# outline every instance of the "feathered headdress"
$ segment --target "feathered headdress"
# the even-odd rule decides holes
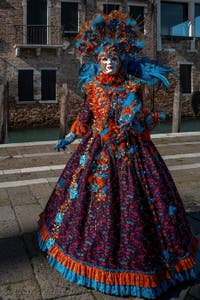
[[[108,15],[99,15],[89,22],[85,23],[77,37],[76,47],[79,53],[84,59],[85,62],[82,66],[79,73],[80,84],[83,86],[94,78],[101,71],[98,65],[97,60],[98,55],[102,52],[113,51],[119,55],[122,65],[122,70],[126,77],[137,77],[140,82],[152,85],[161,82],[167,87],[170,85],[167,79],[164,75],[167,73],[172,73],[171,69],[166,67],[161,66],[147,57],[137,58],[144,46],[144,43],[142,39],[142,35],[135,20],[129,17],[129,16],[118,11],[113,11]]]
[[[143,48],[144,44],[141,38],[142,36],[136,23],[134,19],[132,19],[126,14],[124,14],[118,11],[113,11],[108,15],[100,15],[90,22],[86,23],[81,30],[77,38],[76,46],[80,55],[87,59],[97,56],[100,52],[104,51],[105,47],[110,46],[121,56],[128,53],[134,53],[139,52]]]

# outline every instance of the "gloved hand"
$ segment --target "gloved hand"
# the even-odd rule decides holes
[[[153,114],[148,114],[145,119],[146,123],[148,126],[151,125],[155,125],[160,122],[165,120],[166,118],[166,114],[164,113],[151,113]]]
[[[58,151],[58,153],[61,149],[64,150],[66,149],[66,146],[72,143],[76,137],[76,134],[75,134],[71,132],[69,134],[64,137],[66,138],[61,139],[54,147],[54,149]]]
[[[167,116],[166,113],[161,113],[160,112],[159,117],[161,121],[166,119]]]

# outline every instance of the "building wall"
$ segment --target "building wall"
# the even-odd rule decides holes
[[[69,127],[73,121],[83,105],[83,96],[78,88],[77,77],[80,63],[75,51],[74,46],[75,36],[62,37],[60,29],[61,23],[61,0],[53,0],[49,2],[49,12],[50,10],[49,24],[51,27],[51,41],[53,45],[64,45],[59,51],[52,48],[48,49],[42,49],[38,57],[35,49],[28,48],[19,50],[21,55],[17,56],[13,45],[21,43],[23,38],[22,31],[16,25],[23,25],[23,8],[27,1],[11,0],[6,0],[4,5],[0,3],[0,20],[4,20],[0,22],[0,83],[9,81],[9,127],[14,128],[25,127],[58,126],[59,122],[59,108],[61,89],[63,83],[67,83],[70,91],[68,101],[67,121]],[[144,34],[145,46],[144,53],[153,59],[159,58],[160,62],[165,65],[170,65],[172,69],[178,72],[178,61],[188,61],[194,63],[193,72],[193,84],[195,89],[199,89],[200,73],[198,52],[191,52],[187,50],[187,43],[183,42],[179,43],[171,41],[163,41],[163,51],[156,53],[156,11],[151,1],[141,1],[145,6],[145,21]],[[177,83],[178,78],[172,76],[169,78],[171,85],[168,91],[157,92],[154,88],[146,89],[147,93],[145,97],[147,106],[151,107],[154,100],[155,109],[162,111],[166,111],[171,117],[173,100],[174,89]],[[58,70],[57,71],[56,101],[43,103],[40,100],[40,71],[44,68],[50,68]],[[22,104],[18,102],[18,69],[33,69],[34,73],[34,90],[35,96],[32,102]],[[87,7],[85,1],[81,0],[79,6],[80,26],[95,14],[101,11],[103,3],[120,3],[122,12],[128,12],[128,5],[126,1],[111,0],[107,1],[98,0],[94,1],[88,1]],[[190,96],[182,96],[183,116],[193,116],[190,102]],[[70,42],[70,46],[66,48],[66,42]]]

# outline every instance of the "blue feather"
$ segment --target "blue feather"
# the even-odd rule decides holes
[[[161,82],[167,87],[169,87],[169,82],[165,75],[168,74],[173,74],[173,72],[169,67],[165,67],[160,65],[155,61],[150,60],[147,56],[141,59],[137,59],[134,55],[128,55],[123,58],[123,71],[128,75],[130,75],[136,77],[140,79],[141,83],[145,83],[149,85],[153,85],[158,83]]]
[[[136,98],[135,94],[133,93],[129,93],[123,104],[123,107],[127,107],[131,106],[131,105]]]
[[[100,68],[98,64],[96,63],[89,62],[87,63],[82,65],[79,71],[79,83],[82,89],[87,83],[93,81],[93,78],[97,76],[99,74],[100,70]]]

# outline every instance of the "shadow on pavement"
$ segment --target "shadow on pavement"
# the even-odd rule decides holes
[[[46,264],[46,254],[42,252],[39,248],[37,240],[37,235],[35,231],[31,233],[25,233],[20,236],[9,237],[0,239],[0,285],[6,284],[14,282],[23,281],[33,277],[33,269],[32,262],[36,257],[42,264]],[[186,295],[190,287],[200,283],[200,274],[195,282],[186,283],[178,285],[171,289],[156,300],[185,299],[181,295]],[[200,232],[200,212],[199,211],[195,212],[191,212],[187,213],[187,216],[191,225],[194,226],[195,224],[195,230],[196,235],[198,229]],[[115,297],[117,300],[118,297]]]

